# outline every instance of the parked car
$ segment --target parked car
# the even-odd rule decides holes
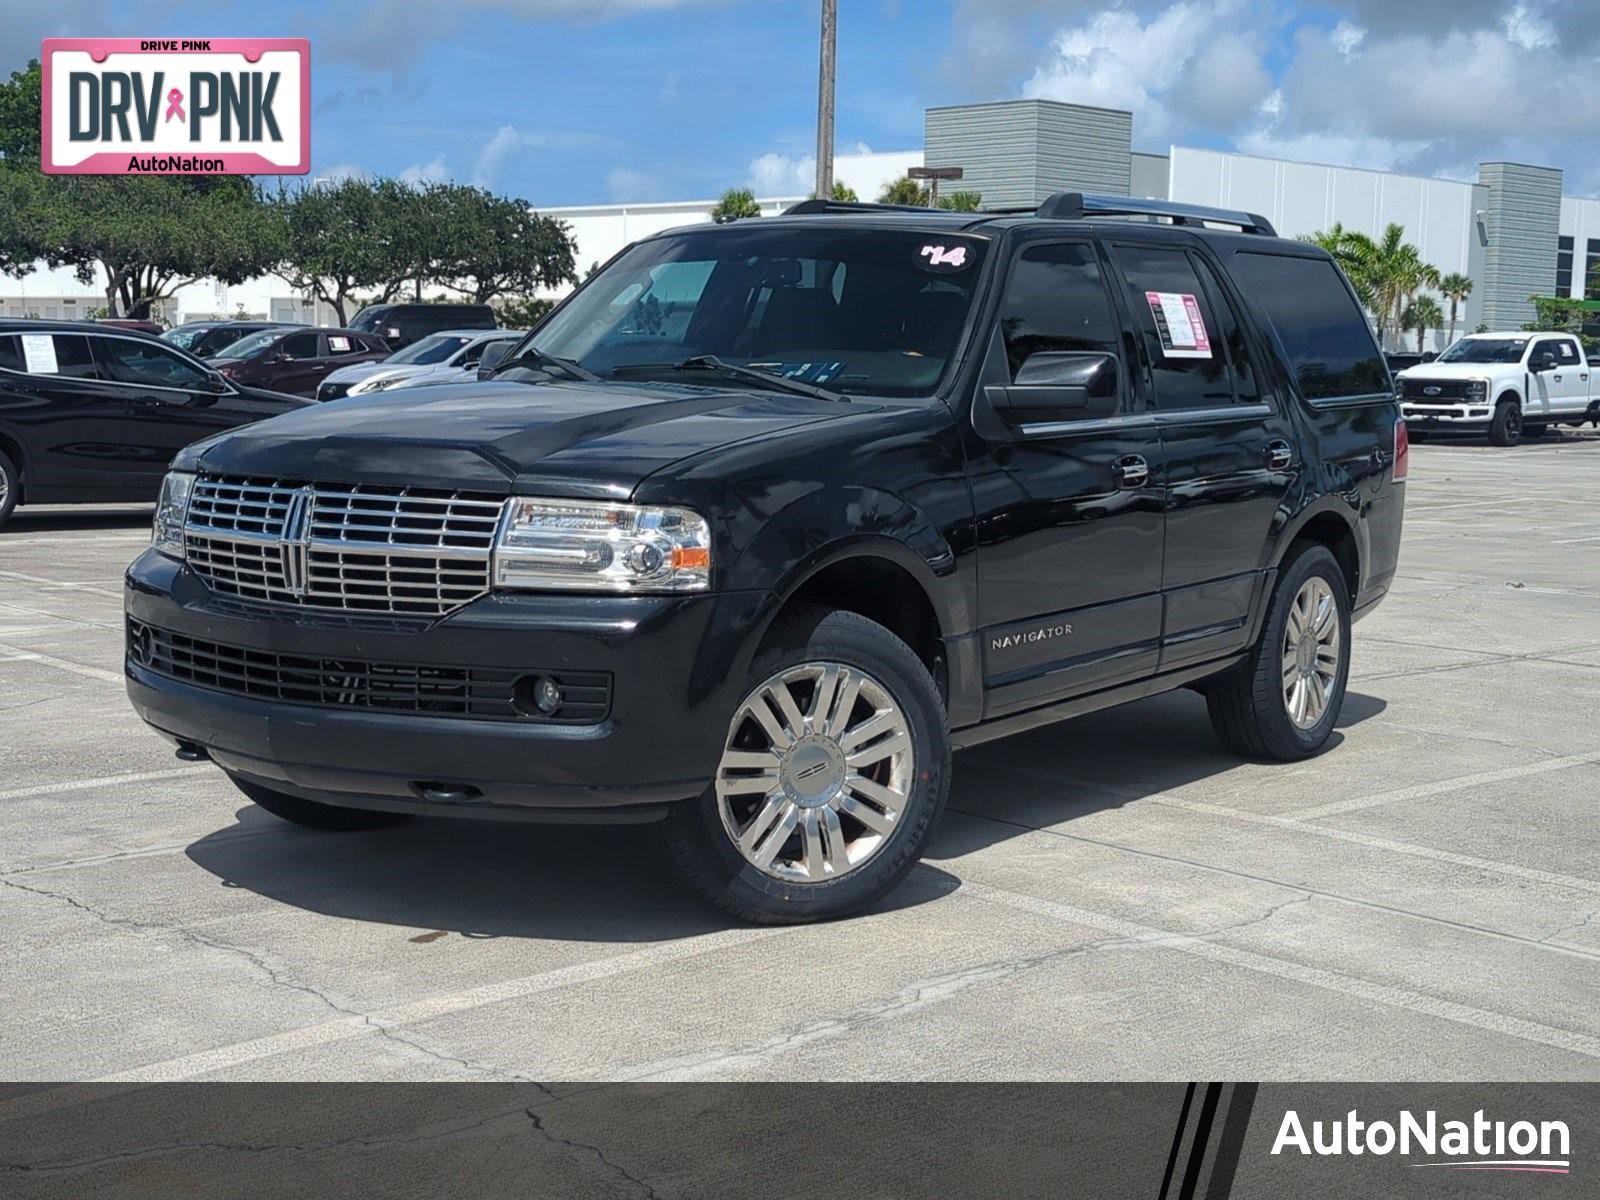
[[[348,329],[292,326],[268,328],[237,340],[208,359],[208,363],[232,381],[296,395],[313,396],[322,378],[337,368],[358,363],[380,361],[392,352],[380,336]]]
[[[433,303],[397,303],[370,305],[360,310],[350,322],[351,329],[378,334],[395,350],[402,349],[430,334],[447,330],[478,329],[492,329],[497,327],[496,315],[492,306],[481,304]]]
[[[161,334],[163,340],[202,359],[216,355],[225,348],[244,337],[264,330],[292,328],[284,322],[245,320],[190,321]]]
[[[1418,432],[1486,433],[1490,444],[1504,447],[1542,436],[1551,425],[1579,425],[1600,418],[1600,379],[1577,338],[1568,333],[1513,332],[1472,334],[1458,340],[1433,362],[1402,371],[1398,377],[1403,413],[1409,425]]]
[[[153,321],[143,319],[121,318],[99,318],[93,323],[104,326],[154,336],[160,336],[163,332],[163,326]]]
[[[1435,361],[1438,357],[1437,353],[1432,351],[1418,352],[1405,352],[1385,352],[1385,359],[1392,373],[1396,373],[1414,366]]]
[[[510,345],[520,340],[525,330],[452,330],[429,335],[380,361],[361,363],[339,368],[329,374],[318,387],[315,397],[320,401],[399,388],[465,382],[474,378],[485,350],[492,345]]]
[[[302,407],[307,402],[234,384],[189,354],[149,337],[91,323],[0,319],[0,526],[19,504],[154,501],[173,455],[191,442],[254,421]]]
[[[1173,688],[1200,689],[1222,741],[1249,758],[1300,760],[1327,746],[1345,697],[1353,622],[1384,598],[1396,571],[1408,454],[1392,380],[1353,291],[1330,256],[1246,213],[1064,193],[1029,214],[966,214],[808,200],[778,218],[661,232],[632,245],[567,299],[483,381],[348,399],[191,447],[169,475],[151,549],[129,568],[126,679],[134,708],[187,758],[211,757],[256,804],[290,821],[327,830],[383,826],[412,814],[657,821],[671,858],[693,885],[740,918],[769,922],[819,920],[870,905],[911,869],[946,803],[953,750]]]

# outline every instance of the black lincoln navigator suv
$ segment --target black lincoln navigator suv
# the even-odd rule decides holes
[[[188,758],[207,757],[270,813],[317,829],[365,829],[419,814],[654,823],[686,879],[731,912],[756,921],[806,921],[860,910],[894,885],[915,862],[950,790],[951,750],[1179,686],[1202,691],[1221,739],[1249,757],[1294,761],[1326,744],[1345,696],[1352,622],[1384,597],[1396,569],[1408,450],[1390,375],[1350,286],[1322,249],[1282,239],[1253,214],[1070,193],[1022,213],[965,214],[809,201],[780,217],[670,231],[627,247],[477,382],[377,396],[290,414],[190,446],[167,477],[151,546],[127,571],[127,678],[133,705]]]

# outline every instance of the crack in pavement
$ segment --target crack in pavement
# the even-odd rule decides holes
[[[231,955],[244,962],[272,986],[309,996],[339,1015],[358,1020],[381,1038],[433,1061],[457,1066],[473,1074],[541,1086],[537,1081],[519,1074],[449,1054],[403,1034],[365,1011],[343,1003],[314,985],[293,980],[267,960],[265,955],[248,947],[207,937],[190,928],[141,920],[105,912],[66,893],[22,883],[11,877],[0,877],[0,886],[63,903],[110,926],[148,934],[163,935],[206,949]]]
[[[597,1145],[555,1135],[547,1129],[542,1118],[530,1107],[523,1111],[535,1130],[552,1144],[590,1153],[603,1165],[621,1179],[638,1187],[647,1200],[657,1200],[657,1193],[649,1182],[633,1174],[612,1159]]]

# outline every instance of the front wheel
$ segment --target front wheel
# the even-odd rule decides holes
[[[940,695],[925,665],[907,645],[882,626],[853,613],[808,609],[787,621],[751,670],[750,684],[731,721],[715,777],[700,798],[677,805],[659,828],[666,850],[685,880],[720,907],[743,920],[773,924],[800,923],[843,916],[863,909],[890,891],[915,864],[948,796],[951,751]]]
[[[1348,584],[1336,558],[1324,545],[1302,542],[1285,561],[1258,641],[1243,664],[1208,684],[1206,691],[1209,713],[1217,733],[1232,750],[1250,757],[1292,761],[1309,757],[1324,748],[1333,731],[1345,695],[1350,655],[1350,602]]]
[[[1513,401],[1506,401],[1497,406],[1489,428],[1488,437],[1490,444],[1500,447],[1509,447],[1516,446],[1522,438],[1523,421],[1520,406]]]

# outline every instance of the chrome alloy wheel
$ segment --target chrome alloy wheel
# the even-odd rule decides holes
[[[1339,671],[1341,632],[1337,603],[1330,585],[1320,576],[1313,576],[1301,586],[1289,611],[1286,622],[1282,658],[1282,695],[1289,717],[1300,729],[1310,729],[1321,720],[1332,699]]]
[[[888,840],[908,803],[914,775],[914,754],[908,718],[883,685],[860,669],[833,662],[812,662],[785,669],[756,687],[735,713],[715,781],[718,809],[725,829],[743,858],[767,875],[786,881],[817,883],[835,880],[869,861]]]

